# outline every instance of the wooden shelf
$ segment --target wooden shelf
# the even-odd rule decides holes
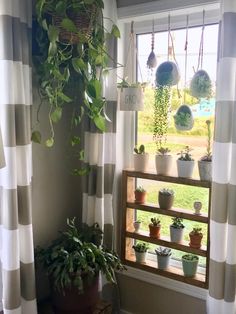
[[[177,217],[203,223],[208,223],[208,216],[204,213],[203,212],[200,216],[195,214],[190,212],[189,210],[177,208],[173,208],[170,210],[162,209],[157,206],[158,205],[145,203],[146,204],[138,204],[134,202],[127,202],[127,207],[130,208],[136,209],[149,212],[156,213],[168,216]]]
[[[203,246],[199,249],[191,248],[188,244],[188,242],[184,241],[180,243],[175,243],[170,241],[170,238],[166,237],[162,237],[159,239],[150,237],[148,232],[142,231],[138,233],[137,233],[130,231],[126,231],[125,236],[130,238],[147,242],[162,246],[171,248],[177,250],[183,251],[185,252],[194,254],[205,257],[207,256],[207,250],[205,246]]]
[[[173,183],[187,185],[200,187],[209,188],[211,187],[211,182],[209,181],[203,181],[195,179],[167,176],[158,175],[154,173],[149,173],[139,172],[131,170],[124,170],[123,173],[125,175],[128,177],[140,178],[143,179],[159,181]]]
[[[170,266],[167,270],[162,270],[157,268],[157,263],[153,261],[147,260],[148,261],[144,264],[138,263],[135,261],[135,256],[130,254],[128,255],[127,255],[124,262],[128,266],[134,267],[146,271],[172,279],[176,280],[192,285],[206,289],[208,288],[205,275],[201,274],[197,274],[196,276],[192,278],[188,277],[185,277],[181,268],[174,267]]]

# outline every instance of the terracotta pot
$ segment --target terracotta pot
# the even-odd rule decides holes
[[[173,205],[174,199],[174,195],[167,195],[159,192],[158,197],[159,206],[161,209],[165,209],[167,210],[171,209],[171,208]]]
[[[170,155],[156,155],[155,158],[156,170],[157,174],[163,175],[167,175],[166,176],[170,174],[170,172],[172,164],[173,157]]]
[[[98,287],[98,276],[91,281],[88,281],[85,277],[84,282],[84,290],[83,294],[79,294],[77,288],[72,286],[65,289],[64,293],[59,291],[52,288],[52,301],[54,312],[56,314],[79,314],[77,313],[85,314],[89,314],[93,313],[99,298]],[[51,287],[53,287],[53,284],[51,280]]]
[[[203,236],[203,234],[202,233],[196,234],[195,234],[191,232],[189,233],[190,241],[189,246],[193,248],[199,249],[200,247],[201,249],[201,243]]]
[[[148,167],[149,155],[150,154],[146,153],[144,154],[133,154],[134,168],[135,171],[145,172],[146,171]]]
[[[160,224],[156,226],[155,226],[151,224],[149,224],[149,236],[153,238],[160,238],[160,232],[161,226]]]
[[[134,193],[135,195],[135,203],[140,204],[145,203],[146,197],[146,192],[135,191]]]

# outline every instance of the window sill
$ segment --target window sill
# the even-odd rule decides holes
[[[171,290],[200,299],[204,300],[208,299],[207,298],[208,291],[205,289],[197,287],[187,284],[174,280],[161,276],[157,275],[138,269],[129,266],[125,266],[127,267],[127,271],[123,272],[122,274],[129,277],[146,282],[150,284],[165,288]]]

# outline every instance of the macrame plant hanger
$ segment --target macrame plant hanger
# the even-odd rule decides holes
[[[152,22],[152,26],[151,43],[151,51],[148,57],[147,64],[147,68],[149,69],[150,73],[150,77],[149,81],[152,81],[153,71],[154,67],[155,69],[157,65],[157,59],[154,51],[155,45],[155,31],[154,18]]]
[[[203,64],[204,48],[204,39],[205,23],[205,10],[203,10],[203,22],[201,36],[199,50],[198,61],[197,70],[198,72],[198,70],[203,68]]]
[[[130,64],[130,74],[131,80],[129,81],[123,76],[122,82],[118,84],[119,89],[118,94],[118,101],[120,105],[120,110],[125,111],[139,111],[143,110],[144,105],[143,100],[143,88],[142,84],[137,83],[134,78],[135,68],[135,60],[137,60],[138,70],[140,71],[141,81],[143,80],[141,69],[138,61],[137,54],[137,50],[135,44],[134,26],[134,22],[132,20],[130,30],[130,39],[128,48],[127,55],[124,67],[124,74],[126,70]]]
[[[185,68],[184,77],[183,98],[183,102],[177,111],[174,117],[176,130],[185,131],[191,130],[194,124],[194,121],[192,111],[190,107],[186,104],[186,96],[187,80],[187,76],[188,56],[188,45],[189,25],[189,17],[187,14],[186,19],[186,34],[184,50],[185,50]]]

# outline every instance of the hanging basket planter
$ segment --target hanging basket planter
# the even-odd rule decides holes
[[[180,78],[180,73],[177,64],[171,61],[168,61],[161,63],[158,67],[156,71],[156,86],[173,86],[177,84],[179,82]]]
[[[211,96],[212,90],[212,85],[211,80],[208,74],[205,70],[200,70],[196,72],[193,77],[190,84],[190,93],[193,97],[200,98],[208,98]]]
[[[121,111],[142,111],[144,108],[144,94],[143,87],[141,86],[131,86],[129,87],[124,87],[118,88],[118,101],[119,107]]]
[[[174,117],[175,126],[177,130],[184,131],[188,131],[192,129],[194,124],[194,120],[192,112],[189,106],[185,105],[181,105],[183,106],[180,106],[176,113]]]

